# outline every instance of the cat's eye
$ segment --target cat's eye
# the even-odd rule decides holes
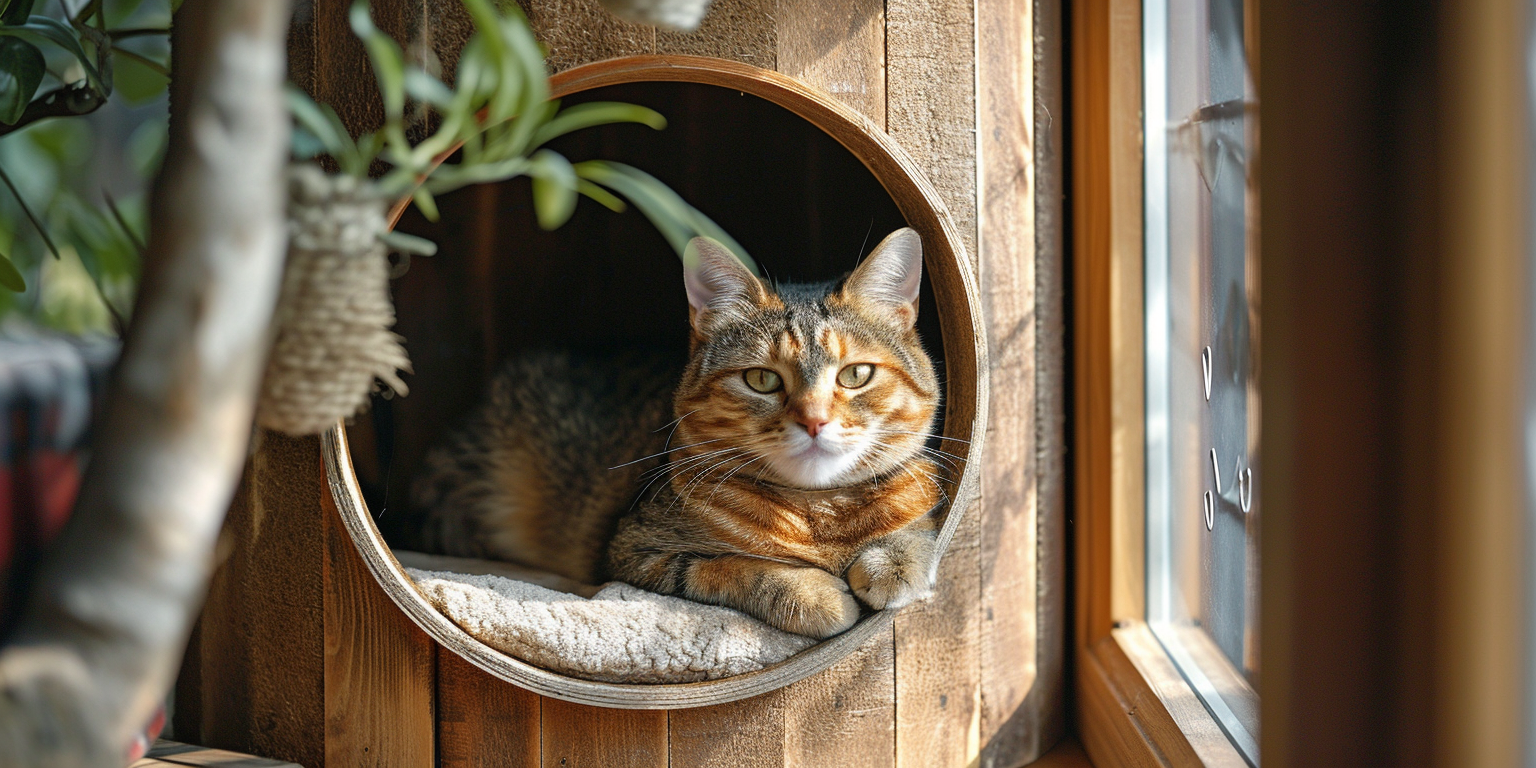
[[[848,365],[840,371],[837,378],[838,383],[845,388],[855,389],[865,386],[871,380],[875,366],[866,363]]]
[[[757,392],[766,394],[779,390],[782,385],[782,379],[776,372],[763,368],[752,368],[743,372],[743,379],[748,386]]]

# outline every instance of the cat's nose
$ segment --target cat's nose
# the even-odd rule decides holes
[[[792,405],[791,414],[795,421],[802,426],[811,437],[816,437],[830,421],[829,409],[825,405],[810,401],[802,401]]]
[[[819,414],[810,415],[803,413],[798,413],[795,420],[805,429],[809,436],[816,437],[826,425],[828,421],[825,417]]]

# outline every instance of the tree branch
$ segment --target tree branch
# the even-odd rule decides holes
[[[188,0],[178,13],[178,70],[167,160],[153,190],[151,235],[138,302],[100,423],[75,512],[39,576],[10,645],[0,649],[0,766],[121,766],[124,750],[168,689],[209,576],[214,543],[244,458],[284,256],[284,177],[288,124],[282,93],[288,3],[275,0]]]
[[[106,102],[106,98],[84,81],[72,85],[59,87],[30,102],[17,122],[13,125],[0,125],[0,136],[4,136],[41,120],[56,117],[65,117],[85,115],[97,110]]]

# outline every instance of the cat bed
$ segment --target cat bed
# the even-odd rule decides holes
[[[396,551],[396,555],[420,593],[444,615],[479,642],[539,667],[578,678],[615,683],[683,683],[717,679],[752,672],[777,664],[816,643],[811,638],[784,632],[737,611],[646,591],[615,581],[597,588],[505,564]]]

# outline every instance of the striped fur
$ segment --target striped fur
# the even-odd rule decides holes
[[[570,357],[538,357],[513,363],[495,384],[490,401],[452,442],[434,452],[416,488],[416,502],[429,510],[428,541],[447,553],[510,559],[585,580],[616,578],[647,589],[738,609],[792,632],[823,638],[845,630],[859,618],[860,602],[875,609],[899,607],[929,595],[935,571],[933,510],[941,499],[942,453],[926,447],[940,398],[937,376],[913,329],[921,264],[920,240],[910,229],[890,235],[851,276],[828,284],[773,286],[754,277],[713,241],[694,240],[685,268],[692,320],[691,353],[682,371],[638,359],[572,362]]]

